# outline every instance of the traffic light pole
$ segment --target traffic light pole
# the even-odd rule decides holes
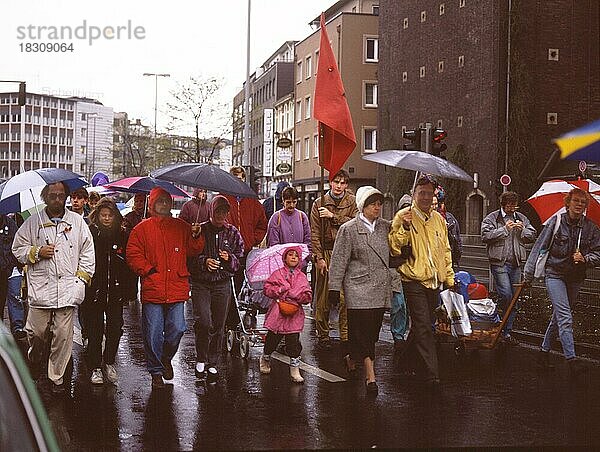
[[[423,136],[424,134],[425,146],[422,146],[422,149],[424,149],[426,153],[431,154],[432,148],[433,131],[433,127],[432,123],[426,123],[425,126],[425,133],[421,135]]]

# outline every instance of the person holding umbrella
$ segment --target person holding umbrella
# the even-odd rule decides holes
[[[193,198],[185,203],[182,207],[179,217],[190,224],[199,224],[209,220],[210,214],[210,203],[207,199],[207,193],[206,189],[200,188],[195,188],[193,192]]]
[[[47,207],[36,215],[30,216],[17,231],[12,248],[13,253],[22,264],[27,264],[27,285],[29,308],[26,325],[30,347],[28,355],[33,374],[37,374],[47,346],[49,326],[51,332],[48,377],[53,383],[52,388],[54,393],[61,393],[65,392],[64,375],[71,357],[73,338],[73,317],[74,307],[82,303],[85,296],[85,288],[90,282],[95,270],[95,256],[93,240],[89,229],[81,215],[65,209],[66,200],[69,194],[69,187],[64,181],[46,185],[40,194]]]
[[[545,333],[538,361],[541,368],[550,368],[549,353],[553,342],[558,336],[572,376],[587,371],[586,367],[576,356],[573,335],[573,321],[571,307],[575,302],[580,288],[586,277],[587,269],[600,265],[600,228],[584,215],[590,201],[588,193],[579,188],[573,188],[565,197],[566,212],[558,214],[548,222],[535,243],[524,267],[524,282],[527,286],[533,280],[538,259],[544,249],[548,254],[544,268],[546,288],[553,308],[552,316]]]
[[[180,341],[186,329],[184,310],[184,303],[189,297],[189,273],[186,263],[186,259],[202,252],[205,242],[199,225],[192,226],[177,218],[171,216],[173,201],[171,196],[165,189],[158,187],[152,189],[149,196],[149,205],[151,217],[137,225],[131,233],[126,250],[127,262],[131,269],[142,278],[142,325],[147,368],[151,375],[153,388],[163,388],[165,384],[163,378],[170,381],[174,376],[171,361],[178,349]]]
[[[89,216],[89,225],[94,241],[96,261],[96,269],[90,288],[91,293],[86,314],[86,323],[89,342],[87,350],[87,357],[88,365],[92,370],[90,381],[94,384],[104,384],[104,377],[111,383],[116,384],[118,378],[115,366],[115,359],[118,348],[123,326],[122,282],[125,277],[127,268],[125,260],[125,252],[127,241],[127,234],[121,226],[122,217],[114,202],[110,198],[103,197]],[[102,346],[103,338],[105,338],[104,352],[102,352]],[[106,317],[106,331],[104,324]]]

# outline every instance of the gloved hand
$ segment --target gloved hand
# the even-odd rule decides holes
[[[339,304],[340,300],[340,291],[333,290],[329,290],[328,295],[328,302],[330,306],[336,306]]]

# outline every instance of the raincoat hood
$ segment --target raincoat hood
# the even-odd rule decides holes
[[[214,214],[214,213],[217,209],[217,208],[225,206],[230,210],[231,210],[231,205],[229,201],[225,196],[221,195],[216,195],[213,199],[210,206],[210,217],[213,218]]]
[[[299,246],[291,246],[287,248],[283,251],[282,258],[282,259],[285,265],[286,264],[285,260],[288,253],[295,250],[297,253],[299,258],[299,262],[297,267],[296,268],[301,265],[302,259],[302,248]]]
[[[154,187],[150,192],[149,197],[149,201],[148,203],[150,212],[154,215],[154,208],[155,204],[159,197],[164,196],[166,195],[171,201],[171,209],[173,204],[172,197],[167,191],[162,188],[158,187]]]
[[[115,203],[110,198],[104,197],[99,200],[94,209],[89,216],[89,220],[91,224],[99,225],[99,213],[102,208],[107,208],[111,210],[115,217],[115,224],[121,225],[123,218]]]

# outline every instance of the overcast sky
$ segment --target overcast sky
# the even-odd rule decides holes
[[[168,120],[160,112],[168,98],[168,91],[192,75],[223,77],[226,81],[225,98],[231,100],[244,81],[246,68],[246,24],[247,0],[172,0],[165,2],[121,0],[82,1],[64,0],[2,0],[3,25],[0,29],[0,80],[26,80],[28,92],[84,95],[97,98],[105,105],[113,107],[115,111],[125,111],[149,124],[154,121],[154,78],[141,76],[144,72],[171,73],[170,79],[159,79],[159,132]],[[286,40],[302,40],[312,32],[307,23],[333,4],[336,0],[252,0],[251,73]],[[121,30],[121,39],[100,37],[89,44],[90,34],[99,31],[87,29],[87,39],[38,39],[38,26],[80,28],[86,20],[87,27],[114,27],[106,32],[109,36],[120,26],[130,26],[131,33],[137,32],[144,39],[127,39],[128,30]],[[38,53],[21,51],[21,45],[40,42],[73,43],[73,52]],[[16,90],[16,85],[0,84],[0,91]],[[46,38],[51,29],[41,31]]]

